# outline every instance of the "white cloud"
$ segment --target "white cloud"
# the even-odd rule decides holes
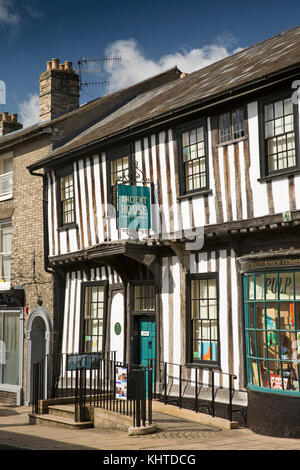
[[[19,108],[18,113],[20,117],[20,121],[23,125],[23,129],[39,122],[39,96],[34,94],[29,94],[27,100],[25,100],[19,104]]]
[[[0,24],[13,25],[17,25],[20,21],[21,18],[19,13],[16,11],[15,6],[13,0],[0,0]]]
[[[188,51],[184,50],[169,54],[163,56],[156,61],[145,56],[138,43],[135,39],[118,40],[111,44],[106,48],[105,55],[108,57],[120,57],[122,61],[108,61],[105,66],[105,71],[107,72],[109,83],[107,91],[110,93],[126,87],[176,66],[183,72],[190,73],[213,63],[226,57],[232,53],[237,52],[242,49],[240,47],[230,52],[229,48],[235,41],[230,35],[230,42],[226,36],[222,42],[220,37],[212,44]]]

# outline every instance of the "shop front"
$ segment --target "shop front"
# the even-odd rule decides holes
[[[248,424],[251,429],[259,433],[287,437],[300,437],[300,392],[299,388],[300,360],[300,259],[293,257],[283,257],[270,259],[255,260],[244,264],[243,269],[244,301],[245,344],[248,396]]]

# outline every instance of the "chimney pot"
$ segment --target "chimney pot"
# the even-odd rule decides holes
[[[59,64],[59,68],[60,70],[64,70],[65,69],[64,64]]]
[[[67,70],[71,71],[72,69],[72,62],[70,61],[65,61],[64,64],[65,70]]]
[[[52,66],[52,61],[47,61],[47,71],[51,70]]]
[[[11,122],[17,122],[18,120],[18,114],[14,113],[12,114],[11,115]]]
[[[52,68],[54,69],[58,69],[59,67],[59,59],[53,58],[52,61]]]
[[[3,121],[7,121],[8,119],[8,112],[3,112],[2,115],[2,119]]]

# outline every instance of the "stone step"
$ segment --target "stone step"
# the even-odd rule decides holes
[[[29,423],[34,424],[50,426],[67,428],[72,429],[84,429],[93,427],[93,423],[91,421],[87,421],[78,423],[75,422],[73,416],[72,418],[64,416],[53,415],[49,414],[38,414],[40,415],[33,414],[29,414]]]
[[[48,407],[48,411],[49,415],[56,416],[66,417],[74,420],[75,412],[75,408],[74,404],[69,404],[67,405],[52,405]]]

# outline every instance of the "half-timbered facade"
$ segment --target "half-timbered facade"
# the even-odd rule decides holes
[[[180,79],[136,96],[71,141],[32,166],[31,171],[43,167],[47,176],[47,224],[49,265],[60,275],[63,298],[56,314],[59,318],[62,353],[116,351],[118,360],[139,363],[149,359],[184,365],[186,377],[192,382],[197,366],[205,384],[208,367],[220,371],[219,386],[226,385],[226,373],[235,374],[235,398],[248,407],[249,426],[256,431],[286,435],[299,435],[300,396],[298,359],[300,335],[300,244],[299,239],[300,205],[299,115],[297,81],[300,76],[300,28],[294,28]],[[127,187],[127,216],[145,211],[146,201],[134,187],[149,187],[151,224],[145,228],[138,218],[129,219],[138,225],[125,227],[121,223],[120,186]]]

